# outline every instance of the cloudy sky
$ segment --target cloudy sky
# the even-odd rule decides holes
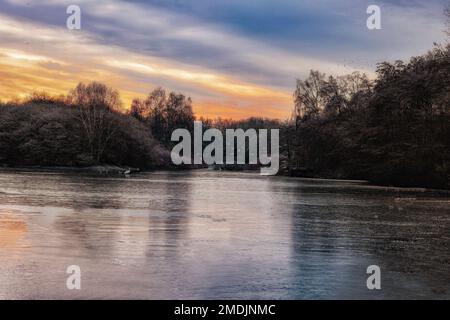
[[[119,89],[126,108],[133,97],[143,97],[155,87],[160,86],[192,96],[194,103],[194,110],[197,114],[214,118],[220,116],[238,119],[250,116],[265,116],[283,119],[289,116],[292,106],[292,95],[296,78],[304,78],[312,68],[330,74],[341,74],[360,70],[372,75],[378,61],[403,59],[426,52],[436,42],[445,42],[443,9],[448,0],[388,0],[380,1],[358,0],[152,0],[145,1],[83,0],[0,0],[0,99],[4,100],[25,95],[36,90],[44,90],[54,94],[64,93],[81,81],[100,81]],[[367,6],[374,3],[381,7],[382,30],[367,30]],[[82,9],[81,30],[66,29],[67,7],[74,3]]]

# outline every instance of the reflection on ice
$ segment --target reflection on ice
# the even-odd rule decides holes
[[[359,182],[263,177],[257,174],[208,171],[160,172],[137,175],[129,178],[88,176],[84,175],[0,172],[0,298],[146,298],[153,299],[176,298],[407,298],[449,298],[450,232],[450,198],[443,193],[368,186]],[[81,291],[66,290],[66,267],[78,264],[82,269],[83,287]],[[366,267],[372,264],[380,265],[382,274],[382,291],[368,291],[366,285]]]

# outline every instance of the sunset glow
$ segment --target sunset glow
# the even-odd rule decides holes
[[[292,113],[292,95],[296,78],[304,77],[312,68],[331,74],[345,74],[359,69],[373,75],[375,63],[385,57],[401,58],[429,45],[425,41],[410,43],[408,48],[398,51],[389,43],[391,52],[381,47],[379,54],[367,54],[363,39],[354,44],[358,49],[347,48],[354,52],[352,61],[347,61],[346,52],[340,52],[340,47],[334,44],[327,44],[320,53],[309,52],[307,44],[310,38],[291,36],[284,29],[280,34],[279,45],[275,45],[273,36],[252,36],[249,30],[240,31],[227,21],[211,21],[196,15],[195,7],[190,8],[191,12],[180,12],[167,7],[140,2],[110,1],[78,1],[82,11],[83,26],[81,30],[68,30],[65,23],[67,16],[65,9],[70,2],[61,0],[29,1],[10,0],[0,2],[1,10],[0,19],[0,100],[6,100],[25,97],[33,91],[45,91],[53,95],[65,94],[79,82],[100,81],[119,90],[125,108],[129,108],[132,98],[144,97],[156,87],[160,86],[192,97],[195,112],[200,116],[242,118],[253,116],[262,116],[285,119]],[[351,24],[357,25],[366,18],[362,14],[360,19],[345,22],[339,21],[342,34]],[[37,13],[49,10],[53,13],[51,20]],[[304,7],[314,11],[316,5],[306,0]],[[360,37],[361,30],[355,29],[350,37]],[[428,28],[426,32],[438,34],[438,29]],[[397,29],[392,38],[401,36],[401,30]],[[336,50],[336,57],[329,56],[330,50]],[[344,10],[348,5],[341,4],[338,10]],[[377,38],[370,36],[369,40],[377,42]],[[358,60],[359,55],[364,56],[365,60]],[[426,23],[422,18],[417,24]]]

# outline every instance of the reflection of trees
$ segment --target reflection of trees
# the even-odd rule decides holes
[[[329,298],[363,298],[369,295],[365,287],[366,269],[370,264],[378,264],[382,269],[384,280],[383,296],[392,298],[407,297],[430,296],[432,291],[442,292],[442,283],[448,283],[448,270],[450,262],[447,253],[450,242],[445,236],[450,225],[441,217],[450,211],[441,205],[435,207],[410,201],[394,201],[394,197],[400,196],[390,191],[376,191],[352,188],[353,191],[343,186],[341,190],[337,182],[324,182],[321,189],[317,184],[311,185],[307,182],[299,182],[293,194],[299,199],[293,201],[291,231],[294,262],[294,285],[298,287],[299,294],[307,294],[306,290],[309,286]],[[406,283],[422,283],[430,291],[416,292]]]
[[[362,208],[355,206],[355,195],[351,193],[339,192],[337,182],[299,181],[289,193],[295,197],[292,202],[291,221],[291,234],[293,254],[293,280],[292,285],[297,298],[357,298],[350,295],[357,289],[365,290],[365,272],[367,252],[358,247],[364,240],[364,236],[360,236],[360,231],[364,234],[364,230],[358,230],[360,217],[357,212]]]
[[[62,213],[58,215],[54,224],[55,230],[61,234],[61,238],[64,243],[60,247],[62,251],[75,248],[85,249],[88,255],[92,257],[101,254],[121,254],[113,251],[117,249],[125,252],[123,246],[135,251],[141,248],[147,248],[147,256],[152,256],[154,247],[163,248],[164,255],[174,253],[184,237],[188,220],[190,189],[189,183],[183,179],[191,173],[176,174],[181,178],[173,181],[173,174],[161,176],[162,182],[155,181],[160,179],[159,175],[153,176],[147,181],[143,182],[133,178],[101,177],[82,175],[65,175],[58,177],[59,192],[57,206],[71,208],[75,212]],[[145,210],[149,210],[147,236],[144,240],[140,234],[134,233],[142,230],[139,226],[140,217],[135,217],[126,213],[115,212],[116,209],[144,210],[143,204],[139,201],[145,201],[141,196],[149,193],[150,202]],[[123,245],[118,246],[119,239]],[[113,211],[109,214],[108,209]]]
[[[66,243],[60,248],[73,248],[80,247],[88,250],[91,257],[96,255],[101,251],[101,255],[112,251],[114,247],[116,237],[118,232],[117,227],[121,225],[122,216],[118,214],[108,214],[107,209],[118,209],[122,207],[122,203],[120,196],[124,195],[125,186],[128,180],[119,178],[110,178],[81,175],[65,175],[61,177],[62,185],[67,187],[65,196],[68,206],[75,211],[59,215],[54,224],[54,228],[62,234],[62,240]]]
[[[186,239],[186,229],[189,222],[189,214],[191,191],[191,182],[184,180],[190,177],[191,172],[186,172],[181,174],[177,174],[175,179],[173,179],[174,175],[170,174],[162,177],[165,181],[161,185],[162,189],[159,194],[165,198],[150,202],[149,207],[150,213],[148,219],[149,246],[147,256],[151,257],[157,254],[153,249],[156,247],[163,248],[163,255],[172,257],[178,253],[182,241]]]
[[[93,175],[81,175],[80,174],[63,176],[70,182],[69,187],[70,196],[68,201],[70,201],[70,207],[81,211],[88,208],[101,209],[111,208],[112,209],[119,209],[123,207],[121,196],[126,195],[126,185],[131,182],[122,177],[109,177]]]

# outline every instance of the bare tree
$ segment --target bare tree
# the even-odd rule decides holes
[[[358,94],[362,92],[367,92],[371,89],[372,85],[366,74],[358,72],[353,72],[353,73],[346,75],[336,77],[330,76],[327,81],[323,83],[321,92],[322,98],[325,102],[325,111],[338,114],[346,110],[348,110],[353,98]]]
[[[193,127],[193,122],[195,118],[192,108],[192,100],[184,95],[173,92],[171,92],[167,95],[165,90],[161,88],[155,88],[145,100],[135,99],[132,104],[131,113],[134,117],[146,123],[151,128],[153,136],[166,145],[170,145],[172,131],[178,128],[182,128],[189,129]]]
[[[319,73],[321,72],[311,70],[309,77],[305,80],[297,80],[296,89],[294,93],[295,112],[296,121],[307,116],[313,116],[318,114],[324,107],[324,102],[322,98],[322,92],[323,86],[325,82],[325,74]]]
[[[112,139],[116,131],[116,127],[114,121],[113,113],[119,111],[121,107],[121,103],[119,95],[117,91],[97,82],[92,82],[87,85],[83,83],[78,84],[77,87],[70,92],[68,97],[69,103],[76,106],[79,111],[79,118],[89,145],[92,159],[97,163],[101,162],[104,151]]]

